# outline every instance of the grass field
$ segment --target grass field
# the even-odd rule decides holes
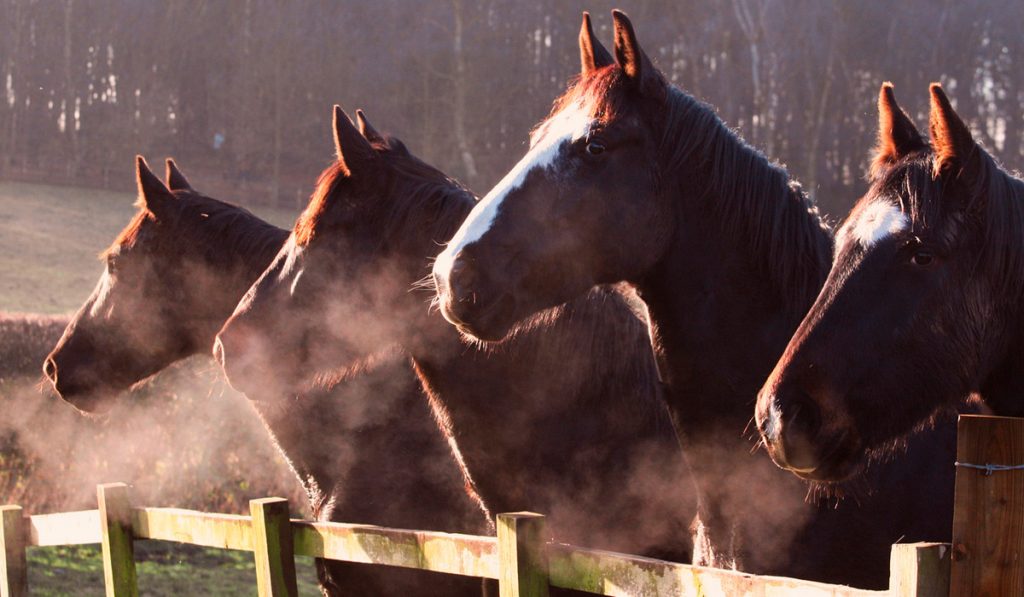
[[[0,320],[5,312],[53,314],[73,312],[92,291],[102,267],[96,258],[134,214],[134,196],[127,194],[41,185],[0,182]],[[136,551],[140,594],[156,596],[199,595],[255,595],[255,574],[251,553],[209,549],[150,541],[137,543]],[[29,550],[31,594],[48,596],[87,596],[104,594],[102,567],[98,545],[51,548],[33,548]],[[0,351],[9,372],[34,376],[47,347],[26,344],[31,338],[0,338],[0,350],[9,342],[19,346]],[[5,421],[22,418],[35,428],[35,420],[25,413],[26,408],[38,408],[43,398],[23,389],[24,397],[11,390],[20,384],[3,380],[4,367],[0,367],[0,403]],[[297,559],[300,595],[319,595],[312,558]],[[7,495],[17,494],[20,486],[28,495],[53,485],[48,478],[18,480],[7,471],[3,481],[11,481],[12,487],[3,486]],[[28,322],[0,328],[0,335],[13,329],[38,328],[39,342],[50,346],[59,333],[46,330],[47,318],[29,318]],[[289,226],[296,213],[256,208],[252,211],[278,225]],[[84,422],[76,432],[93,444],[107,431],[100,423]],[[170,397],[168,409],[174,409],[177,403],[191,404],[187,399]],[[23,363],[11,360],[18,350],[41,354],[26,354]],[[194,451],[187,458],[203,460],[205,453]],[[50,398],[44,408],[62,408]],[[188,374],[190,369],[178,367],[176,375]],[[151,441],[157,442],[161,435],[154,428]],[[154,468],[167,466],[161,460],[153,460]],[[31,474],[42,467],[37,463],[28,468]],[[27,378],[21,385],[34,386],[35,380]],[[257,429],[261,441],[267,441],[264,431]],[[294,505],[293,512],[301,512],[301,504]],[[67,470],[56,473],[62,478],[68,476]],[[6,464],[5,454],[0,454],[0,463]],[[273,452],[268,444],[261,449]],[[13,414],[7,408],[18,408]]]
[[[176,597],[185,595],[250,596],[255,594],[255,572],[251,553],[231,550],[217,550],[148,541],[136,543],[136,565],[140,595],[156,597]],[[31,595],[61,597],[72,595],[84,597],[100,597],[104,595],[103,572],[99,546],[70,546],[50,548],[30,548],[29,553],[29,582]],[[312,558],[298,557],[296,562],[299,594],[305,596],[320,595]]]
[[[96,258],[135,213],[134,196],[121,193],[32,184],[0,182],[0,311],[28,312],[48,314],[65,313],[75,310],[91,292],[103,268]],[[254,213],[280,226],[290,226],[297,214],[289,211],[255,207]]]

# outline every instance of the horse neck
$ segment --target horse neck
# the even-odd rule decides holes
[[[524,470],[542,476],[558,469],[567,459],[565,453],[556,453],[562,447],[568,450],[602,449],[613,444],[626,448],[639,442],[672,437],[645,328],[618,295],[606,296],[613,291],[598,290],[557,310],[545,314],[497,346],[486,349],[468,345],[437,313],[431,315],[446,334],[434,344],[413,353],[419,377],[439,417],[451,426],[468,467],[490,507],[524,507],[513,494],[525,490],[521,483]],[[566,429],[577,429],[573,440],[566,440]]]
[[[352,494],[364,490],[377,497],[408,492],[408,470],[435,470],[439,482],[458,488],[461,478],[443,476],[447,445],[427,413],[423,398],[407,360],[400,356],[392,356],[381,363],[347,376],[325,388],[313,390],[276,402],[252,401],[252,405],[309,496],[316,518],[326,519],[332,516],[363,516],[365,520],[384,525],[394,521],[381,520],[382,509]],[[427,490],[422,486],[435,480],[423,480],[418,489]]]
[[[213,288],[204,289],[206,301],[213,301],[227,309],[226,318],[242,296],[272,261],[288,237],[289,232],[272,225],[242,209],[223,203],[220,212],[214,214],[203,226],[211,226],[207,229],[184,224],[178,232],[181,244],[176,249],[194,255],[199,254],[195,258],[207,272],[205,279],[214,280]],[[188,204],[187,209],[197,211],[209,209],[200,204]],[[223,218],[222,224],[216,221]]]
[[[674,211],[675,230],[658,264],[636,284],[649,307],[660,363],[681,420],[696,423],[717,421],[742,428],[750,417],[749,405],[824,282],[831,262],[832,237],[811,205],[783,170],[773,165],[724,126],[709,108],[687,97],[673,97],[674,107],[664,139],[685,139],[691,146],[667,152],[664,165]]]
[[[749,503],[801,504],[806,488],[795,476],[779,470],[762,454],[752,454],[755,445],[749,436],[754,399],[802,318],[798,311],[809,308],[814,297],[805,298],[798,308],[779,292],[742,237],[724,235],[713,210],[693,210],[675,221],[688,223],[685,230],[677,230],[661,261],[636,286],[650,313],[652,339],[667,388],[667,400],[701,497],[701,517],[717,558],[740,559],[742,565],[759,566],[757,551],[745,552],[741,546],[755,542],[767,522],[780,520],[752,514]],[[792,517],[778,536],[779,545],[789,545],[791,531],[804,524],[800,517],[814,515],[807,510],[779,509]]]
[[[257,218],[239,210],[244,217],[234,214],[220,214],[232,218],[225,226],[207,231],[197,231],[197,227],[183,226],[174,244],[168,247],[167,251],[179,251],[186,255],[187,267],[171,273],[189,292],[189,306],[176,323],[190,339],[194,353],[207,353],[217,332],[230,315],[242,296],[271,262],[288,236],[288,232],[267,224]],[[159,267],[178,267],[167,263]]]

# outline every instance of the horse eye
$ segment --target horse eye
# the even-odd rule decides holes
[[[594,155],[599,155],[605,151],[605,146],[600,143],[592,141],[586,145],[586,150],[589,154]]]
[[[931,264],[934,260],[934,256],[931,252],[925,251],[918,251],[911,256],[911,261],[914,265],[921,266],[927,266]]]
[[[114,273],[116,269],[117,260],[115,255],[109,254],[106,258],[106,262],[109,273]]]

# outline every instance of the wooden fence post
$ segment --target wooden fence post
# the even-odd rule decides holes
[[[134,557],[132,515],[128,486],[123,483],[101,484],[97,488],[102,537],[102,550],[104,569],[104,577],[107,597],[138,597],[138,589]]]
[[[547,560],[545,550],[545,519],[543,515],[527,512],[498,514],[497,519],[497,529],[499,565],[499,597],[547,597],[549,590]]]
[[[28,595],[26,546],[26,529],[21,506],[9,505],[0,507],[0,518],[2,518],[2,534],[0,534],[0,585],[0,597],[24,597]]]
[[[253,529],[253,547],[257,577],[258,597],[298,597],[293,542],[293,535],[289,517],[288,500],[281,498],[264,498],[251,500],[250,505]]]
[[[991,597],[1024,594],[1024,470],[999,468],[1024,465],[1024,418],[960,415],[958,425],[958,441],[950,596]]]
[[[892,597],[948,597],[950,582],[950,563],[951,545],[944,543],[911,543],[892,545],[890,564],[890,580],[889,589]]]

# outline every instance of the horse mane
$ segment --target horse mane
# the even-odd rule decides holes
[[[165,202],[164,208],[168,213],[161,212],[161,219],[170,226],[169,234],[188,236],[191,246],[200,249],[204,258],[216,263],[227,261],[232,254],[249,256],[258,255],[267,255],[268,259],[259,263],[264,264],[278,251],[288,232],[268,223],[243,208],[187,190],[173,191],[176,200]],[[140,239],[144,223],[156,217],[141,200],[136,204],[140,209],[107,249],[100,254],[101,259],[120,249],[133,247]]]
[[[1024,293],[1024,181],[1001,168],[995,159],[979,146],[979,152],[983,166],[983,174],[977,184],[976,193],[987,193],[988,207],[985,212],[983,235],[983,263],[988,263],[988,275],[998,283],[1002,284],[1014,301]]]
[[[664,108],[664,120],[656,125],[661,129],[659,149],[662,173],[688,172],[687,180],[702,179],[707,183],[705,197],[714,202],[728,235],[749,239],[751,251],[774,287],[795,315],[802,316],[817,295],[831,265],[832,237],[830,228],[820,217],[816,206],[784,168],[771,162],[761,153],[746,143],[718,117],[714,110],[666,81],[657,73],[666,93],[652,99]],[[595,118],[606,120],[625,110],[628,101],[636,99],[623,85],[624,74],[618,65],[609,65],[576,79],[562,96],[555,100],[552,114],[572,104],[584,105]]]
[[[440,242],[452,236],[476,201],[475,195],[459,182],[411,154],[400,140],[392,136],[370,142],[378,156],[394,174],[387,177],[386,197],[372,197],[365,200],[374,202],[366,215],[372,219],[370,223],[378,233],[378,249],[393,242],[408,238],[421,238],[424,233]],[[297,220],[294,230],[296,242],[301,245],[309,242],[315,234],[317,226],[336,199],[342,188],[349,180],[349,172],[340,161],[335,161],[322,172],[307,207]],[[355,185],[353,193],[364,192]],[[429,214],[429,220],[423,220],[423,212]],[[380,185],[381,181],[375,180],[373,185]]]
[[[660,144],[666,172],[683,171],[706,178],[708,191],[729,235],[749,239],[751,251],[779,294],[796,315],[802,316],[817,296],[831,265],[833,242],[831,230],[821,218],[815,204],[782,166],[771,162],[759,151],[749,145],[722,121],[710,106],[700,102],[673,86],[669,86],[666,101],[666,119]]]

